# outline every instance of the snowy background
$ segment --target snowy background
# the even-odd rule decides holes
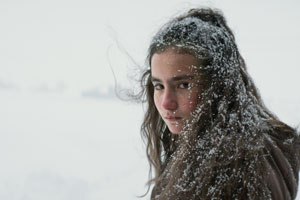
[[[114,96],[113,88],[115,83],[111,67],[115,72],[118,83],[121,87],[130,86],[127,76],[135,66],[130,57],[139,65],[143,66],[147,47],[151,37],[161,25],[173,16],[192,7],[203,5],[220,8],[224,13],[230,26],[235,33],[238,45],[247,64],[249,71],[257,85],[267,106],[289,125],[296,126],[300,125],[300,81],[299,77],[300,69],[299,55],[300,49],[300,0],[249,0],[245,1],[231,0],[206,1],[196,0],[149,1],[141,0],[71,0],[53,0],[49,1],[31,0],[0,0],[0,200],[101,200],[114,199],[132,200],[146,192],[145,182],[147,181],[148,169],[144,147],[139,134],[139,128],[143,114],[142,106],[133,103],[120,101]]]

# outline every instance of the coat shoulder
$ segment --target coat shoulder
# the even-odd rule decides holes
[[[295,199],[297,193],[298,187],[298,176],[300,164],[300,142],[299,133],[294,129],[280,122],[278,123],[273,123],[270,130],[264,134],[264,142],[266,154],[266,164],[269,172],[267,178],[267,183],[270,189],[272,195],[272,199]]]

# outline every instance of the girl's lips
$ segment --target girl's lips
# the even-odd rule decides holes
[[[172,122],[181,120],[183,118],[179,117],[165,117],[165,119]]]

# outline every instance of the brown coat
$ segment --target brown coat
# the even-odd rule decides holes
[[[264,134],[264,146],[262,154],[260,158],[264,160],[260,163],[264,165],[263,169],[251,169],[257,172],[254,173],[245,172],[249,175],[243,178],[244,180],[249,182],[250,176],[254,174],[264,177],[260,179],[255,177],[256,180],[262,180],[263,184],[267,187],[261,190],[267,190],[269,192],[271,200],[292,200],[296,197],[298,186],[298,175],[300,163],[299,155],[300,146],[299,137],[295,130],[286,126],[283,130],[281,127],[279,133],[279,128]],[[211,199],[211,197],[202,197],[206,196],[201,193],[201,197],[196,196],[192,193],[184,193],[180,192],[175,195],[160,197],[160,195],[165,190],[157,185],[152,189],[151,199],[156,200],[172,200],[176,199],[181,200]],[[248,190],[247,188],[238,188],[243,191],[243,197],[235,198],[232,191],[237,191],[236,187],[240,187],[240,184],[231,184],[231,183],[223,188],[218,188],[224,192],[222,199],[265,199],[265,197],[249,197]],[[242,168],[248,170],[248,166],[244,167]],[[174,194],[174,190],[170,193]],[[244,158],[241,160],[248,160]]]
[[[268,153],[267,159],[266,160],[267,164],[270,168],[270,172],[267,181],[271,192],[272,200],[291,200],[296,198],[298,188],[298,184],[299,160],[299,139],[298,135],[290,131],[286,131],[279,134],[270,134],[266,135],[265,142],[265,147]]]

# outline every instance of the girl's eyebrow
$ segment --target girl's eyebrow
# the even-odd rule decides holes
[[[152,76],[151,77],[151,81],[154,82],[161,82],[161,80]]]
[[[175,76],[170,79],[170,81],[175,81],[173,82],[185,80],[190,80],[194,79],[194,76],[192,75],[183,75],[179,76]],[[151,78],[152,83],[153,82],[162,82],[160,79],[153,76]]]

